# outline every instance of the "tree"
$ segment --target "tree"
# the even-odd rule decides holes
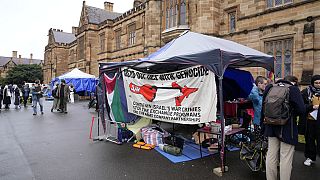
[[[7,83],[16,84],[22,84],[23,82],[24,81],[29,82],[33,82],[38,79],[41,81],[43,81],[43,76],[42,69],[40,65],[32,64],[21,64],[23,65],[18,65],[14,67],[10,70],[9,69],[8,74],[6,78]]]
[[[5,83],[6,85],[6,79],[2,77],[0,77],[0,86],[4,85]]]

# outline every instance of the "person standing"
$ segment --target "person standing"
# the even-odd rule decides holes
[[[306,160],[304,161],[304,165],[309,166],[315,162],[316,160],[316,155],[320,156],[320,117],[318,113],[318,111],[320,103],[320,75],[314,75],[311,80],[311,85],[309,86],[305,89],[301,91],[302,97],[303,97],[306,109],[306,112],[304,116],[301,116],[301,121],[305,126],[304,131],[305,129],[305,142],[306,140],[305,148],[305,152],[304,152]],[[309,114],[313,112],[314,110],[315,115],[314,117]]]
[[[62,79],[60,85],[58,85],[57,94],[57,96],[59,100],[59,108],[61,113],[67,113],[67,103],[70,93],[69,87],[66,83],[64,79]]]
[[[13,88],[11,83],[10,85],[9,83],[8,88],[10,92],[10,97],[12,100],[13,96]]]
[[[262,109],[261,122],[262,132],[264,132],[264,136],[268,137],[268,149],[266,159],[266,174],[267,180],[277,180],[278,172],[277,167],[279,163],[279,156],[280,158],[280,180],[290,180],[291,176],[293,155],[295,146],[298,142],[298,130],[296,122],[296,116],[304,114],[305,108],[301,94],[299,89],[296,84],[297,84],[297,78],[293,76],[286,76],[283,80],[279,80],[274,84],[267,86],[265,91],[263,95],[263,104]],[[279,119],[283,119],[283,114],[285,113],[287,121],[281,125],[270,124],[270,121],[277,121],[279,124]],[[271,117],[269,116],[274,113],[275,114],[281,113],[281,117]],[[283,95],[282,99],[284,100],[277,99],[277,102],[275,98]],[[280,107],[271,106],[279,102]],[[286,88],[284,94],[284,86]],[[271,108],[274,111],[270,111]]]
[[[73,105],[74,101],[74,92],[75,90],[73,85],[72,84],[69,86],[70,94],[70,101]]]
[[[9,109],[9,107],[11,103],[11,93],[9,87],[8,89],[8,85],[5,85],[5,86],[3,90],[3,104],[5,105],[5,109]]]
[[[22,88],[22,93],[23,99],[24,107],[27,107],[27,103],[29,96],[30,92],[30,88],[28,83],[27,85],[24,81],[24,84]]]
[[[2,105],[3,95],[3,87],[0,83],[0,111],[2,109]]]
[[[33,108],[33,100],[35,99],[35,95],[31,93],[31,97],[30,102],[32,105]],[[32,89],[36,88],[35,87],[35,83],[32,83],[32,88],[31,86],[30,92],[32,92]]]
[[[34,111],[33,115],[37,115],[37,104],[39,104],[40,108],[41,115],[42,114],[44,114],[43,109],[43,93],[41,87],[40,80],[36,80],[35,82],[35,86],[32,88],[33,104],[33,111]]]
[[[54,99],[53,104],[51,110],[52,113],[54,109],[60,110],[58,109],[59,107],[59,103],[58,105],[59,100],[57,96],[57,92],[58,86],[59,85],[58,82],[56,82],[53,87],[52,91],[52,95]]]
[[[260,126],[261,113],[262,107],[262,103],[263,93],[267,85],[267,78],[266,78],[262,76],[258,76],[255,81],[255,83],[248,97],[248,99],[252,101],[254,110],[254,116],[253,123],[255,126]]]
[[[13,93],[14,101],[15,109],[21,108],[20,105],[20,90],[16,84],[14,84],[13,87]]]

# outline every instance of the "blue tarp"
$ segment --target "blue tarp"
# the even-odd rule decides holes
[[[251,91],[253,87],[254,80],[250,72],[242,70],[230,68],[227,68],[224,74],[223,83],[223,92],[224,100],[232,100],[238,98],[247,98]]]
[[[97,84],[98,80],[94,75],[91,75],[83,72],[76,68],[69,72],[55,78],[51,81],[51,86],[52,88],[55,82],[60,82],[62,78],[63,79],[65,80],[68,85],[73,84],[74,87],[76,92],[84,92],[82,91],[89,92],[95,92],[95,88]]]

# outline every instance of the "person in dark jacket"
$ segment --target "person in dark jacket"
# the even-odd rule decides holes
[[[59,100],[58,105],[59,103],[59,108],[61,113],[67,113],[67,102],[69,97],[70,91],[69,87],[66,83],[64,79],[62,79],[60,84],[58,85],[56,94]]]
[[[9,109],[9,107],[11,103],[11,93],[9,87],[8,89],[8,85],[6,85],[3,90],[3,104],[5,105],[5,109]]]
[[[2,105],[3,95],[3,87],[0,83],[0,111],[2,109]]]
[[[24,107],[27,107],[27,101],[29,97],[30,92],[30,88],[28,83],[27,85],[25,81],[24,84],[22,88],[22,92],[23,100]]]
[[[282,80],[277,81],[276,84],[280,83],[292,85],[289,88],[289,100],[291,116],[285,125],[274,125],[264,124],[264,111],[262,111],[261,120],[262,131],[267,138],[268,136],[268,150],[266,160],[266,175],[268,180],[277,180],[277,172],[278,174],[277,166],[280,158],[280,180],[290,180],[292,167],[292,163],[295,145],[298,143],[298,131],[296,121],[296,117],[299,115],[304,114],[305,108],[301,94],[299,89],[297,86],[297,78],[293,76],[287,76]],[[273,85],[268,85],[265,90],[263,97],[263,103],[267,95]],[[262,108],[264,110],[264,104]]]
[[[314,75],[311,80],[311,85],[309,86],[301,92],[302,96],[303,97],[306,109],[306,113],[302,116],[300,118],[301,124],[305,125],[303,129],[304,131],[305,129],[305,138],[306,142],[305,147],[305,154],[306,160],[304,161],[304,165],[309,166],[316,161],[316,155],[320,156],[320,117],[318,111],[319,106],[320,102],[320,75]],[[315,112],[316,116],[315,118],[310,115],[313,111]]]
[[[44,114],[43,109],[43,92],[41,87],[40,80],[36,80],[35,83],[35,85],[31,90],[33,98],[33,111],[34,111],[33,115],[37,115],[37,104],[39,104],[40,108],[41,115],[42,114]]]

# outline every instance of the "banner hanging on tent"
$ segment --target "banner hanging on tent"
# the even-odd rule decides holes
[[[124,81],[124,85],[128,108],[129,112],[137,115],[171,123],[190,124],[195,124],[208,122],[216,120],[216,114],[217,94],[216,90],[215,77],[214,73],[202,66],[194,66],[189,68],[174,72],[159,74],[150,74],[127,68],[122,68],[122,73]]]

